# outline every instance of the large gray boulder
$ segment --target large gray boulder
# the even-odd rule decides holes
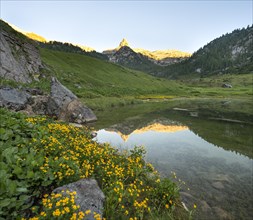
[[[82,104],[78,98],[68,89],[64,86],[54,77],[52,77],[51,84],[51,91],[50,96],[48,101],[47,110],[48,114],[51,115],[55,116],[60,119],[65,121],[77,123],[81,124],[87,122],[89,122],[97,120],[96,116],[95,115],[92,111],[92,110]]]
[[[0,107],[4,107],[17,111],[25,109],[29,102],[31,97],[27,92],[18,90],[13,88],[1,88],[0,91]]]
[[[105,199],[105,197],[103,193],[99,187],[96,180],[94,179],[81,179],[79,181],[65,185],[61,187],[57,188],[52,192],[57,193],[62,193],[62,189],[65,193],[68,189],[71,192],[76,192],[76,196],[75,201],[77,206],[78,204],[80,207],[79,211],[83,211],[84,212],[87,210],[91,210],[91,214],[84,219],[93,220],[94,218],[93,213],[95,212],[99,214],[100,214],[101,218],[103,214],[103,203]]]

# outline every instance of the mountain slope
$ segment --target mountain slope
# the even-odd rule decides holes
[[[187,75],[192,75],[204,77],[217,74],[232,73],[253,73],[253,31],[253,26],[245,28],[234,30],[231,34],[226,34],[212,41],[196,52],[188,59],[178,64],[171,65],[165,68],[163,71],[157,72],[157,75],[164,76],[170,78],[181,78]]]
[[[28,32],[23,30],[12,24],[8,23],[9,27],[10,26],[16,31],[20,33],[33,40],[44,43],[54,42],[55,41],[50,41],[45,38],[44,37],[32,32]],[[76,46],[80,48],[86,52],[89,52],[96,51],[92,48],[87,46],[79,45],[73,45]],[[67,42],[66,44],[68,44]]]
[[[151,51],[139,48],[134,48],[133,50],[138,53],[140,53],[146,56],[152,61],[156,64],[166,66],[171,64],[180,62],[190,57],[192,55],[189,53],[176,50],[161,50]]]
[[[62,52],[42,48],[40,50],[42,59],[45,65],[49,67],[51,73],[57,76],[60,81],[72,91],[80,97],[94,98],[101,97],[121,97],[136,96],[152,94],[166,94],[171,95],[175,94],[181,90],[178,83],[164,79],[157,78],[144,73],[128,69],[121,66],[117,65],[87,56],[79,54]]]
[[[111,49],[103,51],[103,54],[105,54],[109,56],[110,57],[117,52],[123,47],[125,46],[129,47],[136,53],[138,53],[142,55],[152,62],[152,63],[164,66],[165,64],[165,66],[170,64],[179,62],[191,56],[191,54],[189,53],[183,52],[176,50],[162,50],[150,51],[145,49],[137,48],[131,48],[129,45],[129,44],[125,38],[123,38],[118,47],[114,49]]]
[[[126,67],[133,69],[142,71],[150,73],[152,73],[153,69],[156,69],[160,67],[156,65],[145,56],[139,53],[134,52],[130,47],[126,46],[121,46],[116,52],[109,56],[110,57],[109,60],[114,63],[119,64]]]
[[[81,46],[74,45],[70,43],[64,43],[56,41],[51,41],[47,42],[39,42],[40,47],[49,49],[59,51],[75,53],[87,55],[88,56],[97,58],[103,60],[108,60],[108,57],[105,55],[101,53],[96,52],[95,50],[89,51],[88,52],[81,48]]]
[[[23,88],[37,88],[42,90],[46,93],[50,92],[50,78],[55,75],[59,80],[62,83],[84,101],[90,98],[90,103],[94,104],[93,98],[98,98],[100,103],[105,101],[110,104],[116,105],[126,101],[130,104],[140,97],[163,97],[175,95],[182,90],[178,83],[154,77],[144,73],[133,70],[99,59],[89,56],[78,47],[70,44],[65,44],[58,42],[50,44],[42,44],[53,48],[38,48],[39,43],[28,38],[24,35],[16,31],[5,22],[1,21],[1,71],[0,82],[1,86],[7,86]],[[23,67],[19,72],[13,70]],[[26,51],[32,49],[32,54]],[[6,41],[6,36],[9,37]]]

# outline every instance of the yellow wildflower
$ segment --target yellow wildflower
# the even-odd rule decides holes
[[[57,209],[53,212],[53,216],[60,216],[61,214],[60,210],[58,209]]]

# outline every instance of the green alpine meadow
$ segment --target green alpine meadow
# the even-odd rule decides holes
[[[14,2],[3,1],[1,5],[0,36],[0,220],[171,220],[215,220],[252,219],[253,207],[252,181],[253,77],[253,54],[252,45],[253,27],[251,23],[252,14],[250,2],[194,2],[146,1],[142,2],[122,1],[104,2],[74,1],[47,2],[25,1]],[[235,20],[235,14],[243,15]]]

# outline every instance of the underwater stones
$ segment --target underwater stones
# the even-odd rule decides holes
[[[223,220],[230,220],[235,219],[230,215],[232,214],[230,214],[226,211],[219,207],[214,207],[212,208],[215,214],[217,215],[218,219]]]
[[[206,213],[210,213],[211,212],[211,208],[206,201],[203,200],[199,202],[199,206],[202,212]]]
[[[224,189],[224,184],[223,186],[222,182],[213,182],[212,185],[213,187],[219,190]]]
[[[189,208],[189,209],[196,203],[197,199],[193,196],[190,194],[186,192],[180,192],[180,197],[181,195],[183,205],[186,210]]]

